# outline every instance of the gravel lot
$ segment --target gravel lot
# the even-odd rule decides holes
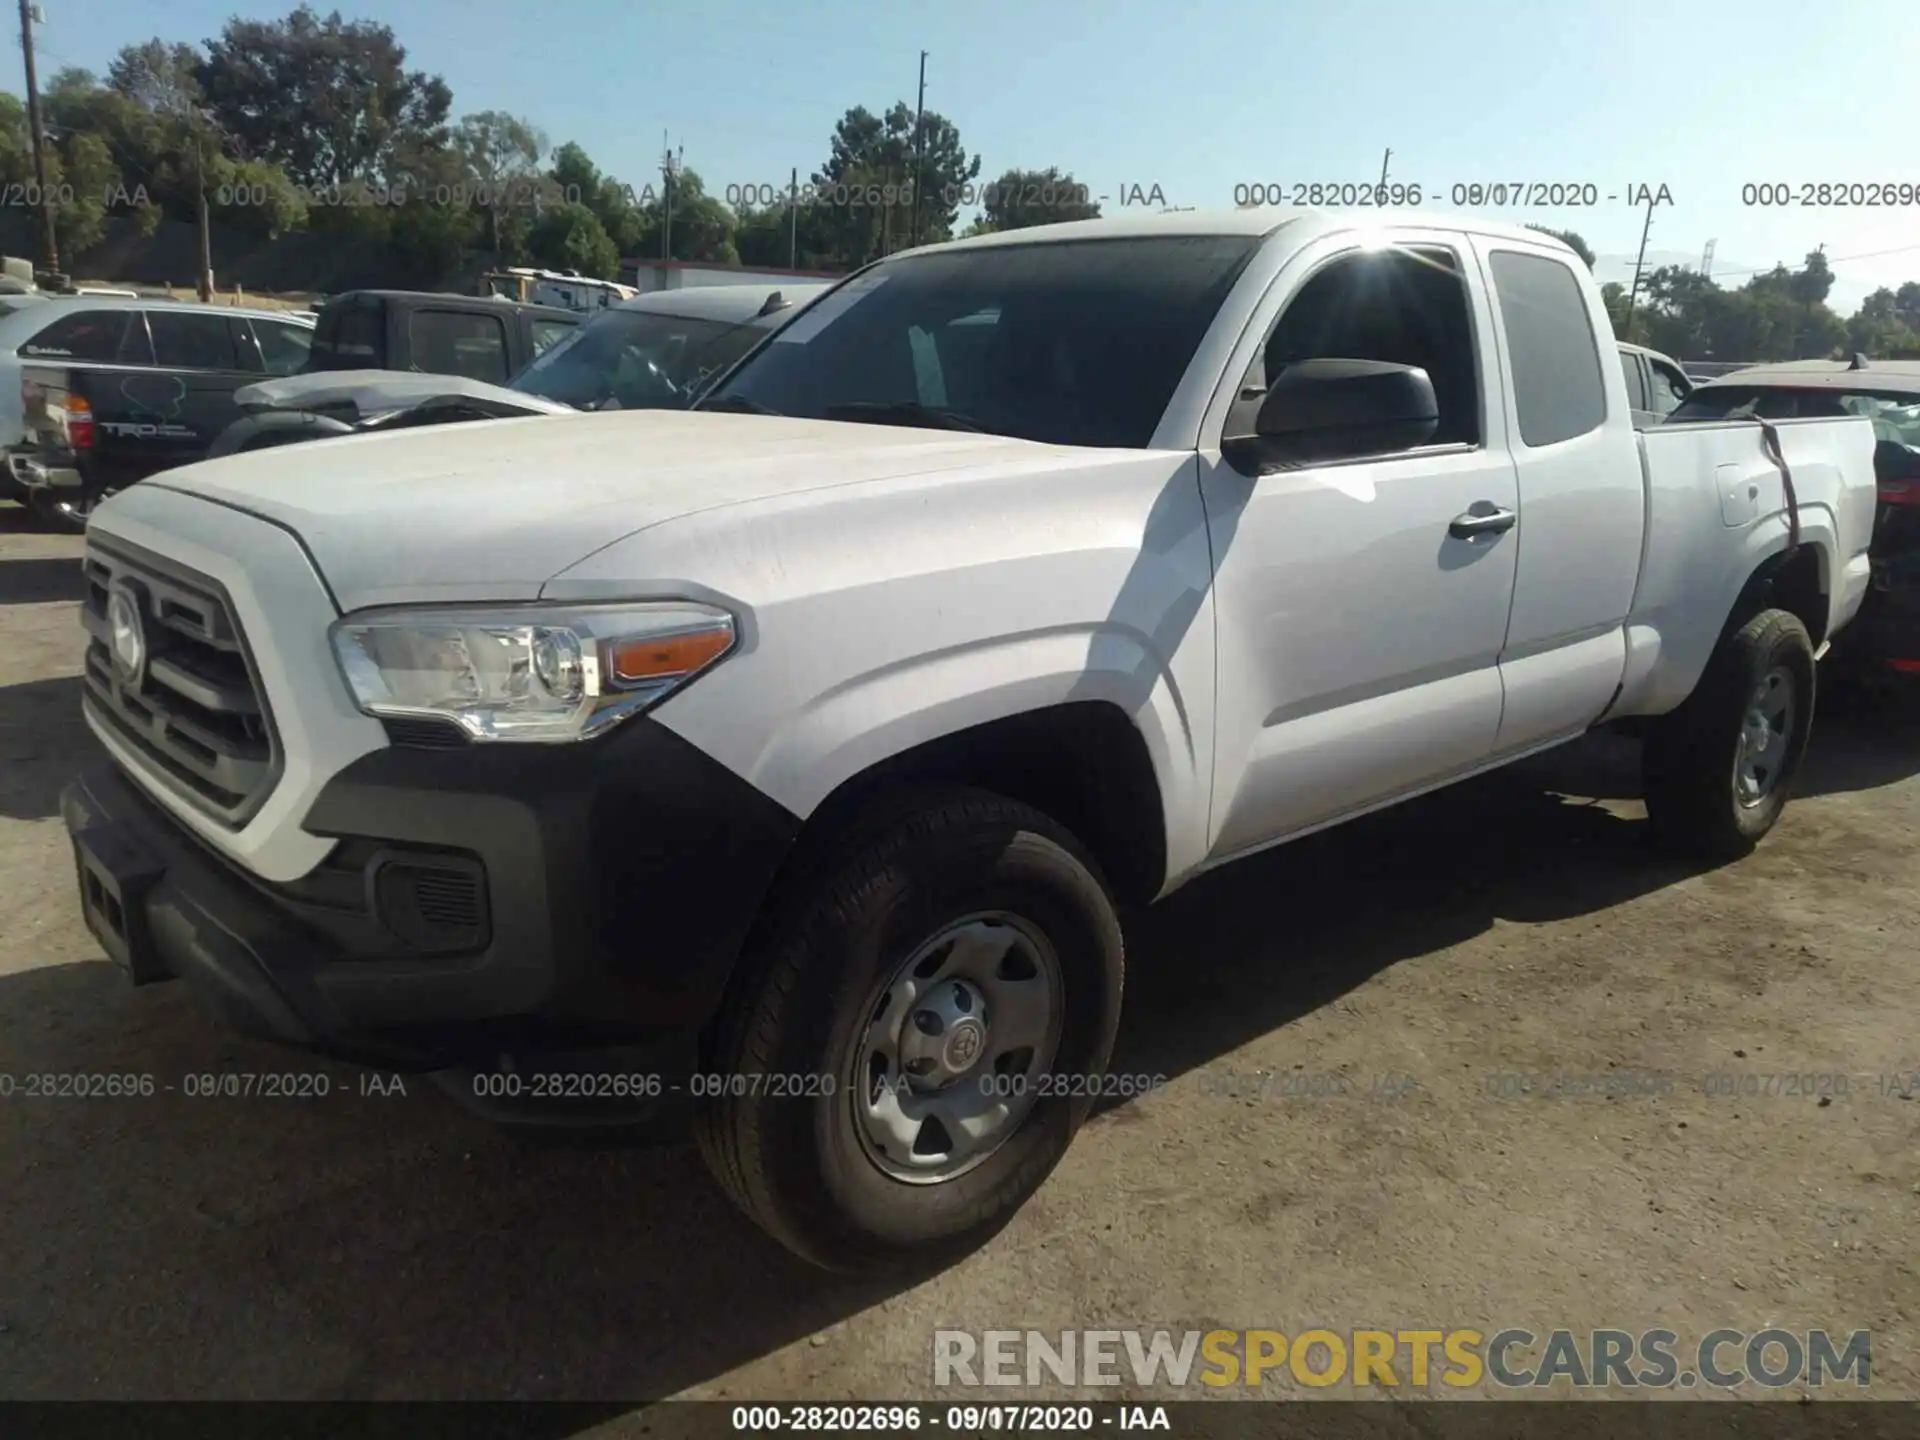
[[[638,1397],[929,1398],[934,1328],[1275,1327],[1673,1328],[1687,1343],[1718,1327],[1873,1330],[1873,1396],[1920,1399],[1920,1103],[1877,1093],[1863,1077],[1920,1071],[1920,724],[1884,710],[1825,705],[1799,800],[1757,856],[1719,872],[1693,873],[1647,852],[1628,742],[1597,740],[1210,876],[1130,926],[1129,1004],[1116,1071],[1168,1075],[1164,1090],[1099,1114],[1040,1196],[982,1253],[909,1289],[826,1278],[791,1261],[725,1206],[690,1150],[527,1146],[494,1133],[415,1080],[402,1096],[360,1096],[359,1073],[231,1039],[175,985],[132,990],[104,960],[79,921],[57,791],[94,752],[78,714],[77,539],[35,533],[23,513],[0,504],[0,924],[0,1072],[147,1073],[176,1092],[131,1099],[0,1100],[0,1397],[181,1398]],[[186,1074],[329,1069],[335,1094],[324,1100],[186,1098]],[[1601,1075],[1657,1071],[1674,1081],[1666,1097],[1500,1098],[1501,1076]],[[1848,1098],[1706,1095],[1706,1075],[1855,1076]],[[1228,1078],[1345,1076],[1345,1096],[1225,1096]]]

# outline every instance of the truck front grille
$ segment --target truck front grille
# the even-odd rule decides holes
[[[266,700],[229,600],[217,581],[123,542],[89,539],[83,564],[87,586],[81,618],[89,637],[84,670],[85,703],[90,713],[146,763],[150,776],[229,829],[241,827],[266,800],[281,772],[281,750]],[[116,659],[109,600],[116,590],[127,594],[138,617],[145,650],[144,664],[131,676]]]

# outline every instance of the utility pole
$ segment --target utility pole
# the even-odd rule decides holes
[[[1380,182],[1380,187],[1384,190],[1388,180],[1390,160],[1393,153],[1389,147],[1384,154]]]
[[[198,237],[198,295],[201,303],[212,303],[214,284],[212,269],[210,238],[210,220],[206,180],[205,136],[198,125],[194,125],[191,136],[196,158],[197,221]]]
[[[1631,342],[1631,327],[1634,315],[1654,209],[1654,198],[1649,196],[1645,222],[1629,298],[1624,329],[1626,333],[1621,337]]]
[[[39,193],[43,253],[46,270],[58,274],[60,267],[55,227],[53,195],[47,181],[44,153],[45,137],[41,114],[32,35],[35,6],[30,0],[20,0],[21,32],[32,154]]]
[[[1701,262],[1701,273],[1703,278],[1711,279],[1713,259],[1718,239],[1710,238],[1706,243]]]
[[[797,166],[791,171],[790,192],[790,269],[797,269],[797,219],[798,213],[797,190]]]
[[[663,156],[662,169],[664,185],[664,204],[662,250],[662,261],[671,261],[671,228],[673,215],[674,187],[679,167],[675,154],[669,146],[663,130]]]
[[[924,179],[923,152],[923,128],[926,62],[929,53],[923,49],[920,53],[918,92],[913,140],[914,170],[909,247],[919,244],[918,226],[920,210],[920,194]]]

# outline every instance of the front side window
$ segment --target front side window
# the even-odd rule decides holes
[[[305,327],[264,320],[254,319],[252,325],[266,373],[277,376],[299,373],[307,361],[312,345],[313,331]]]
[[[1619,351],[1619,358],[1630,409],[1645,411],[1648,407],[1638,355],[1625,351]]]
[[[460,376],[493,383],[504,383],[509,373],[505,327],[499,317],[451,311],[422,310],[414,312],[409,321],[409,337],[414,369],[425,372]]]
[[[355,301],[330,304],[324,313],[314,334],[306,370],[327,370],[383,368],[385,353],[385,309],[378,299],[366,298]]]
[[[1229,419],[1229,433],[1249,427],[1261,394],[1291,364],[1313,360],[1367,360],[1408,366],[1425,372],[1433,388],[1440,421],[1427,445],[1478,445],[1481,439],[1481,403],[1470,301],[1457,256],[1436,246],[1362,252],[1336,259],[1308,278],[1287,304],[1241,390],[1247,414]]]
[[[1530,449],[1551,446],[1591,432],[1604,422],[1607,409],[1598,349],[1583,290],[1572,269],[1555,258],[1497,249],[1489,260],[1510,357],[1515,403],[1522,440]]]
[[[573,323],[547,319],[534,319],[530,324],[533,354],[540,355],[578,327]]]
[[[975,429],[1051,444],[1144,448],[1227,294],[1261,240],[1256,236],[1156,236],[962,249],[885,261],[811,303],[702,401],[702,407],[757,409],[806,418]]]

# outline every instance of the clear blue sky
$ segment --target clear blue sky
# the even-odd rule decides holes
[[[1873,285],[1920,278],[1920,210],[1752,209],[1740,203],[1743,182],[1920,181],[1920,0],[1738,0],[1731,5],[1585,0],[1162,0],[970,0],[941,4],[798,0],[394,0],[338,8],[392,24],[415,66],[443,75],[454,91],[455,113],[500,108],[527,116],[556,144],[575,139],[606,169],[639,186],[656,167],[664,132],[718,195],[730,184],[783,183],[794,165],[806,176],[824,157],[832,124],[848,106],[913,101],[919,50],[929,50],[927,104],[955,121],[989,177],[1009,166],[1063,166],[1114,205],[1123,185],[1159,186],[1172,205],[1231,206],[1237,183],[1377,179],[1388,146],[1394,179],[1439,188],[1479,180],[1590,181],[1622,200],[1593,209],[1500,214],[1577,230],[1603,255],[1633,254],[1643,217],[1626,206],[1628,186],[1667,184],[1676,203],[1656,212],[1649,248],[1663,258],[1697,261],[1707,239],[1717,239],[1715,273],[1788,261],[1823,243],[1844,283],[1832,298],[1847,310]],[[151,37],[203,41],[237,10],[263,18],[292,8],[222,0],[43,0],[48,21],[37,29],[44,74],[71,62],[101,71],[119,45]],[[9,56],[0,84],[21,87],[18,54]]]

